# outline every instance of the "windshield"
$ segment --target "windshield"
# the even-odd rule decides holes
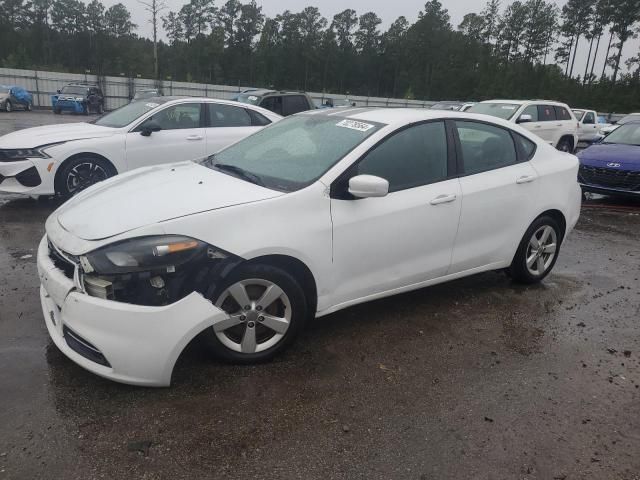
[[[94,122],[96,125],[115,128],[121,128],[131,123],[149,111],[166,102],[154,97],[153,102],[144,102],[146,101],[130,103],[99,118]]]
[[[87,88],[86,87],[78,86],[66,86],[62,88],[60,93],[65,94],[79,95],[83,95],[87,92]]]
[[[628,123],[632,121],[640,120],[640,114],[631,114],[624,117],[617,122],[618,125],[622,125],[626,123]]]
[[[255,105],[258,105],[260,101],[260,97],[256,96],[250,92],[248,93],[242,93],[237,96],[237,101],[243,103]]]
[[[475,113],[488,115],[507,120],[511,119],[520,106],[519,104],[496,103],[478,103],[466,111],[469,113]]]
[[[579,122],[580,122],[585,114],[585,112],[586,111],[582,110],[575,109],[571,111],[575,114],[574,115],[578,121]]]
[[[265,187],[282,191],[295,191],[313,183],[347,154],[384,125],[376,123],[356,121],[339,117],[302,115],[291,117],[276,123],[208,158],[202,165],[226,172],[234,171],[246,179],[252,177]]]
[[[601,143],[608,144],[640,145],[640,122],[636,123],[632,123],[624,125],[618,128],[605,137],[604,141]],[[635,120],[640,120],[637,116]]]

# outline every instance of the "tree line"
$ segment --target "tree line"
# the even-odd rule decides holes
[[[630,39],[637,37],[640,20],[640,0],[569,0],[561,9],[551,0],[519,0],[503,6],[500,0],[489,0],[480,12],[468,13],[457,27],[452,25],[450,15],[439,0],[428,0],[414,24],[401,15],[384,31],[381,18],[373,11],[360,14],[349,8],[327,19],[312,5],[296,13],[288,10],[270,18],[254,0],[242,4],[239,0],[191,0],[176,11],[169,11],[161,0],[137,0],[147,9],[154,32],[165,32],[167,41],[157,40],[157,62],[154,58],[154,41],[138,35],[129,11],[122,3],[107,8],[98,0],[0,0],[0,65],[8,67],[134,76],[223,84],[230,84],[428,100],[480,100],[490,98],[552,98],[609,111],[640,111],[640,53],[629,51]]]

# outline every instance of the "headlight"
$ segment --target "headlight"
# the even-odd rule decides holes
[[[203,242],[188,237],[173,235],[134,238],[113,244],[91,252],[80,259],[86,273],[94,271],[103,275],[114,275],[141,272],[159,272],[172,273],[176,271],[176,267],[183,265],[199,257],[204,258],[226,258],[226,253],[216,249]]]
[[[0,162],[4,161],[5,162],[23,160],[30,158],[51,158],[46,152],[45,150],[54,146],[59,145],[66,142],[57,142],[55,143],[49,144],[30,149],[0,149]]]
[[[78,101],[82,101],[85,99],[82,97],[75,97],[75,100]]]

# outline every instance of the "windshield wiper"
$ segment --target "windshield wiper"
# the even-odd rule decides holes
[[[259,176],[247,171],[240,167],[233,165],[221,163],[216,163],[212,165],[217,169],[224,172],[229,172],[236,175],[241,178],[252,183],[256,184],[260,186],[264,186],[264,182],[262,180]]]

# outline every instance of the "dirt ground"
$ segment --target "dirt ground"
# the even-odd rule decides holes
[[[170,389],[143,389],[116,384],[88,373],[63,356],[48,338],[39,303],[35,255],[45,219],[57,203],[3,195],[0,204],[0,479],[479,479],[590,479],[639,480],[640,472],[640,202],[598,198],[586,202],[577,228],[564,243],[555,271],[540,286],[516,286],[501,272],[488,273],[359,306],[314,321],[292,348],[270,364],[247,367],[225,365],[210,358],[200,341],[193,342],[181,357]],[[0,131],[18,127],[0,113]],[[65,115],[63,120],[86,120]]]

